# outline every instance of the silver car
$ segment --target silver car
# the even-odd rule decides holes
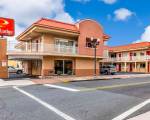
[[[23,72],[23,70],[19,68],[16,68],[12,66],[8,66],[8,72],[11,73],[22,74]]]
[[[100,70],[101,74],[109,74],[114,75],[116,72],[116,67],[113,65],[105,65],[101,67]]]

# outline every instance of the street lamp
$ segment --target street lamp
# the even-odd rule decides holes
[[[96,76],[96,67],[97,57],[96,55],[97,49],[96,50],[97,46],[98,44],[99,46],[100,40],[99,38],[95,38],[91,37],[91,44],[94,49],[94,76]]]

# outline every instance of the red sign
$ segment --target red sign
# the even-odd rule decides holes
[[[14,20],[12,19],[4,18],[0,17],[0,36],[14,36],[15,32],[14,31]]]

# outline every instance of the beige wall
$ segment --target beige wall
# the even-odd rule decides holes
[[[80,76],[89,76],[94,75],[94,61],[93,59],[83,58],[79,58],[63,57],[55,57],[45,56],[44,58],[43,56],[42,72],[42,74],[43,76],[48,75],[53,75],[55,71],[54,70],[54,61],[57,60],[72,60],[73,62],[73,70],[75,74],[75,75]],[[99,75],[99,63],[97,60],[97,75]]]
[[[58,35],[47,34],[43,34],[42,41],[43,43],[50,44],[54,44],[55,42],[55,38],[69,39],[72,40],[77,40],[77,38],[73,37],[66,36]]]
[[[54,68],[54,61],[57,60],[72,60],[73,62],[73,71],[74,69],[74,58],[68,57],[59,57],[49,56],[45,56],[44,58],[43,56],[42,67],[42,73],[43,77],[45,75],[53,75],[55,71]]]
[[[43,34],[42,41],[43,43],[50,44],[54,44],[54,36],[50,34]]]
[[[76,58],[75,63],[75,74],[78,76],[89,76],[94,75],[94,60],[93,59],[83,58]],[[97,75],[99,75],[99,63],[97,60]]]

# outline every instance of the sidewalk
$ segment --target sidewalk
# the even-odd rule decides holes
[[[51,84],[60,83],[75,82],[83,81],[98,80],[107,80],[116,79],[131,78],[147,77],[150,77],[150,74],[129,74],[125,75],[103,75],[94,77],[94,76],[83,77],[69,76],[51,76],[47,78],[43,79],[30,79],[26,80],[28,79],[14,80],[5,81],[1,79],[0,80],[0,87],[5,86],[16,86],[14,85],[19,86],[24,85],[24,86],[28,85],[39,84]]]
[[[47,83],[52,84],[56,83],[69,82],[77,82],[81,81],[96,80],[105,80],[116,79],[131,78],[147,77],[150,77],[150,74],[130,74],[126,75],[103,75],[94,77],[94,76],[83,77],[69,76],[51,76],[50,78],[40,79],[36,79],[31,81],[34,82],[36,84],[49,84]]]
[[[17,80],[9,81],[5,81],[1,79],[0,80],[0,87],[9,86],[22,86],[25,85],[23,86],[29,85],[31,85],[36,84],[30,80]]]
[[[133,118],[127,119],[130,120],[150,120],[150,110],[149,112],[139,115]]]

